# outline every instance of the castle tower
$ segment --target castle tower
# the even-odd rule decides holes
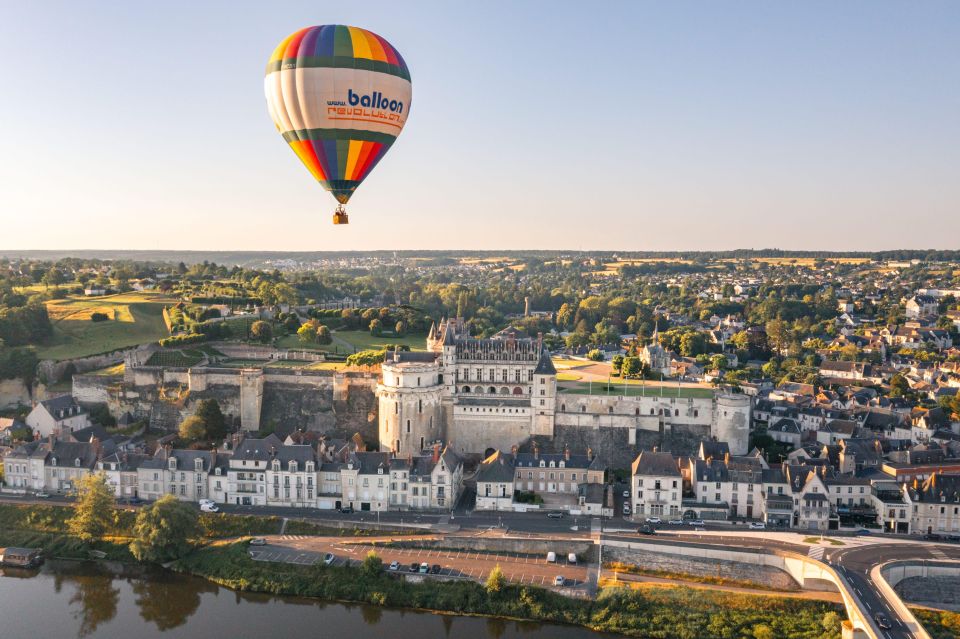
[[[751,401],[749,396],[741,394],[725,394],[717,396],[711,435],[718,441],[727,442],[731,455],[744,455],[748,453],[751,412]]]
[[[533,374],[533,384],[531,401],[533,414],[532,435],[542,435],[552,438],[554,434],[557,390],[557,372],[548,351],[541,346],[540,357]]]
[[[379,439],[381,451],[392,451],[395,455],[417,454],[430,443],[446,437],[441,407],[442,384],[437,352],[387,352],[381,373],[381,380],[376,389],[379,406]]]

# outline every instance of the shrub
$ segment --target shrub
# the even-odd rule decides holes
[[[91,322],[101,322],[106,321],[110,319],[106,313],[98,312],[93,312],[90,317]]]

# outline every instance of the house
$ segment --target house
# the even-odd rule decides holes
[[[907,300],[905,307],[905,316],[912,319],[935,316],[938,311],[939,303],[937,299],[928,295],[917,294]]]
[[[106,295],[107,292],[105,288],[99,285],[93,284],[92,283],[84,288],[84,296],[101,296]]]
[[[514,486],[514,461],[513,456],[498,450],[482,461],[476,477],[477,487],[476,510],[511,510],[513,506]]]
[[[946,532],[955,533],[960,532],[960,474],[951,475],[935,472],[922,482],[915,479],[912,484],[903,486],[904,499],[911,515],[911,527],[913,532],[924,532],[929,533]]]
[[[652,451],[642,451],[633,462],[631,468],[631,496],[633,515],[646,518],[655,517],[666,517],[679,518],[682,501],[682,476],[676,460],[671,453]]]
[[[563,453],[541,453],[538,445],[534,444],[532,453],[513,452],[513,456],[516,472],[515,489],[541,493],[553,493],[576,496],[580,496],[579,485],[586,483],[603,483],[605,468],[589,448],[585,454],[572,454],[569,448],[565,448]]]
[[[788,418],[782,418],[767,427],[767,434],[774,440],[788,445],[794,448],[799,447],[802,439],[802,432],[800,426],[794,419]]]
[[[25,427],[27,426],[17,418],[0,417],[0,443],[9,444],[12,440],[14,432]]]
[[[272,458],[272,452],[283,446],[282,441],[273,433],[264,438],[247,438],[240,442],[235,449],[229,461],[227,475],[227,487],[224,502],[240,505],[266,505],[266,475],[267,467]]]
[[[85,428],[91,425],[87,412],[78,405],[71,395],[63,395],[58,397],[41,401],[37,403],[25,419],[26,423],[35,433],[44,438],[52,434],[57,436]]]
[[[826,445],[838,444],[841,440],[852,438],[860,426],[857,422],[851,420],[839,419],[835,419],[826,423],[816,434],[816,438],[819,443]]]

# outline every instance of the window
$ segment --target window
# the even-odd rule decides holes
[[[411,421],[408,419],[406,422],[406,432],[409,434],[411,431]]]

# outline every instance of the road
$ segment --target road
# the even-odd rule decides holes
[[[603,538],[638,541],[637,524],[619,516],[608,518],[564,516],[552,519],[543,513],[472,511],[462,508],[446,513],[382,512],[356,512],[350,515],[314,509],[222,505],[221,510],[228,513],[270,515],[289,518],[301,518],[322,524],[376,523],[423,527],[438,531],[478,532],[491,529],[557,538],[583,538],[591,536]],[[864,538],[831,530],[830,537],[843,540],[844,546],[825,546],[820,559],[838,570],[848,581],[871,615],[883,611],[895,627],[880,634],[891,639],[912,638],[870,578],[870,570],[876,565],[892,560],[960,560],[960,544],[926,542],[918,536],[874,534]],[[685,543],[715,545],[766,552],[781,550],[810,554],[811,545],[803,542],[805,531],[788,532],[752,531],[743,525],[707,524],[705,533],[697,534],[687,526],[660,525],[656,536],[642,536],[643,541],[649,543]],[[474,564],[460,562],[461,557],[445,557],[444,567],[474,578],[477,571],[488,573],[496,561],[477,556]],[[71,501],[63,497],[39,499],[1,495],[0,501],[15,503],[64,504]],[[622,512],[622,486],[617,485],[616,513]],[[546,582],[551,573],[538,570],[534,578]],[[412,561],[412,557],[400,552],[396,560]],[[579,586],[582,582],[578,572],[569,578]],[[383,557],[388,563],[395,558],[390,555]],[[521,580],[527,573],[520,572]]]

